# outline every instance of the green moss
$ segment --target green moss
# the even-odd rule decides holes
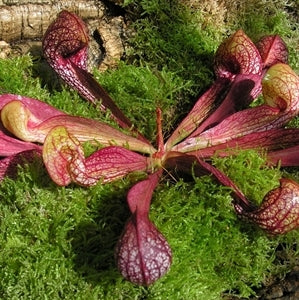
[[[140,177],[135,175],[113,184],[84,188],[72,185],[65,188],[54,186],[39,161],[21,170],[15,179],[5,179],[0,186],[0,298],[5,299],[163,299],[220,299],[228,293],[247,298],[268,277],[275,275],[282,276],[295,265],[299,250],[294,243],[299,237],[298,231],[279,237],[269,237],[252,225],[238,219],[232,207],[230,190],[221,186],[209,177],[195,178],[190,182],[178,178],[176,183],[164,178],[155,193],[150,217],[167,238],[173,250],[173,263],[169,273],[150,287],[139,287],[126,282],[117,271],[114,259],[114,247],[129,215],[125,201],[127,189]],[[131,40],[132,52],[116,70],[94,74],[124,111],[152,141],[155,136],[155,110],[157,105],[163,109],[164,127],[168,133],[177,121],[185,114],[198,93],[204,90],[213,79],[212,64],[214,51],[225,36],[240,26],[255,39],[260,35],[271,33],[282,33],[291,49],[291,66],[298,66],[298,59],[293,50],[298,37],[287,21],[285,8],[273,0],[268,4],[268,10],[260,3],[255,10],[243,1],[238,16],[229,20],[226,28],[218,28],[209,23],[199,24],[203,17],[200,10],[190,10],[180,2],[163,0],[145,1],[130,3],[138,6],[138,17],[133,25],[137,30],[136,36]],[[0,91],[25,95],[41,99],[69,113],[108,121],[109,115],[99,114],[99,109],[87,103],[67,88],[53,89],[41,84],[42,79],[33,76],[32,62],[29,56],[0,61]],[[251,150],[226,159],[215,158],[214,164],[231,177],[252,201],[260,202],[266,192],[278,184],[280,173],[299,179],[298,170],[279,170],[265,167],[263,158]],[[94,151],[90,145],[85,145],[86,154]],[[267,13],[272,9],[271,2],[275,3],[275,13]]]
[[[48,99],[48,91],[41,88],[39,80],[32,79],[32,65],[33,65],[31,57],[28,55],[26,56],[19,57],[12,59],[8,59],[6,60],[0,59],[0,89],[1,93],[8,93],[25,95],[29,97],[37,97],[40,99]]]
[[[16,180],[7,179],[2,183],[0,192],[1,230],[0,246],[2,250],[0,261],[1,269],[0,294],[3,299],[40,299],[40,295],[50,296],[56,299],[129,299],[168,299],[171,295],[171,299],[218,299],[221,294],[231,292],[245,296],[252,294],[252,287],[260,285],[265,275],[275,271],[275,249],[281,239],[268,237],[261,232],[239,220],[232,209],[230,191],[220,186],[207,176],[195,180],[194,184],[181,181],[174,185],[161,184],[154,197],[151,213],[151,218],[167,238],[173,250],[173,264],[169,273],[150,288],[137,287],[123,280],[116,269],[114,261],[114,248],[128,215],[124,199],[129,182],[123,181],[104,186],[100,185],[87,189],[77,187],[57,188],[48,178],[44,170],[31,167],[20,172]],[[295,236],[287,242],[290,246]],[[35,177],[44,178],[42,182]]]
[[[163,191],[159,191],[159,199],[154,203],[156,219],[167,227],[161,231],[168,232],[168,238],[174,253],[174,262],[171,270],[166,279],[173,293],[174,299],[217,299],[225,291],[236,289],[244,296],[250,294],[251,286],[258,284],[262,279],[263,275],[260,271],[268,272],[271,267],[271,242],[265,236],[244,229],[243,225],[237,218],[232,208],[229,190],[218,185],[207,176],[196,180],[194,185],[181,182],[174,187]]]
[[[212,55],[219,43],[217,33],[207,30],[202,32],[187,8],[179,2],[175,0],[171,1],[158,0],[156,1],[140,1],[140,5],[143,12],[144,18],[137,19],[134,25],[137,33],[132,42],[132,58],[136,64],[147,62],[159,70],[165,68],[175,73],[185,80],[192,80],[194,90],[188,89],[184,93],[195,96],[201,88],[205,87],[210,83],[212,76],[212,66],[213,60]],[[186,99],[178,99],[181,101]]]
[[[265,157],[259,153],[252,150],[238,151],[237,156],[230,156],[225,158],[215,157],[214,160],[215,166],[231,178],[234,178],[235,183],[251,201],[257,204],[261,203],[263,198],[267,192],[279,186],[279,180],[281,177],[281,173],[278,168],[271,167],[267,167]]]
[[[159,72],[156,68],[152,69],[149,65],[139,66],[127,65],[121,62],[116,70],[107,72],[103,74],[96,72],[96,78],[98,79],[125,114],[132,115],[131,120],[140,130],[140,131],[152,141],[155,141],[156,117],[156,108],[159,107],[163,110],[163,123],[165,133],[170,131],[176,117],[176,112],[177,96],[190,86],[189,82],[184,80],[172,72],[163,69]]]

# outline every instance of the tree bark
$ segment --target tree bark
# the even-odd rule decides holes
[[[112,67],[121,59],[125,52],[125,41],[126,37],[125,30],[125,24],[123,16],[123,10],[113,2],[93,0],[74,0],[62,1],[40,0],[0,0],[0,40],[4,46],[0,47],[0,57],[8,53],[12,53],[16,55],[24,54],[30,52],[35,56],[40,54],[42,37],[50,24],[56,17],[61,10],[68,10],[74,12],[82,18],[88,27],[90,35],[90,67],[98,66],[102,70]],[[13,50],[7,52],[7,44],[3,43],[4,42],[8,43]]]

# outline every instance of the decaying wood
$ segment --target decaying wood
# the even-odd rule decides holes
[[[3,59],[7,58],[11,51],[11,48],[9,44],[4,41],[0,41],[0,58]]]
[[[0,6],[0,40],[3,40],[7,42],[30,39],[38,39],[42,37],[50,23],[52,22],[60,11],[64,9],[69,10],[76,13],[85,20],[99,20],[104,17],[105,7],[100,1],[55,1],[45,1],[39,0],[38,3],[31,3],[25,4],[25,1],[17,1],[24,3],[24,4]],[[10,3],[15,1],[5,1]]]
[[[0,40],[10,44],[14,51],[8,51],[4,43],[5,54],[0,50],[0,56],[10,53],[21,54],[34,51],[33,49],[40,49],[42,37],[50,24],[57,16],[60,11],[67,10],[74,12],[82,18],[88,26],[90,34],[90,67],[93,68],[96,64],[102,71],[109,67],[113,67],[117,61],[121,58],[125,51],[124,45],[125,33],[124,35],[125,25],[124,20],[122,16],[113,16],[110,11],[111,7],[108,8],[103,2],[96,0],[85,0],[77,1],[73,0],[65,1],[37,0],[0,0]]]
[[[124,32],[125,28],[124,27],[124,22],[122,17],[115,17],[108,23],[104,21],[101,22],[98,28],[99,33],[105,46],[106,55],[102,63],[99,68],[99,69],[103,71],[108,68],[117,65],[117,60],[121,58],[124,52],[124,44],[120,34]]]

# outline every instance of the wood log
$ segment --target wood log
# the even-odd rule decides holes
[[[88,23],[96,24],[98,22],[105,16],[105,6],[102,2],[90,0],[78,1],[60,1],[38,0],[33,1],[11,0],[3,1],[7,4],[0,6],[0,39],[9,42],[32,39],[41,39],[49,25],[56,17],[61,10],[69,10],[77,14]]]
[[[126,35],[124,31],[126,27],[123,16],[117,14],[115,11],[121,11],[120,7],[111,2],[111,3],[94,0],[83,0],[77,1],[73,0],[63,1],[39,0],[0,0],[0,40],[10,44],[12,51],[8,52],[5,43],[5,53],[12,53],[16,55],[24,54],[30,52],[35,56],[41,54],[41,41],[44,34],[50,24],[57,16],[60,11],[65,10],[72,11],[82,18],[89,28],[90,38],[90,49],[89,53],[90,69],[96,66],[103,70],[116,65],[125,52],[125,43]],[[4,55],[2,51],[0,46],[0,57]]]

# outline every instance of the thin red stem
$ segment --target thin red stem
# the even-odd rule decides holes
[[[157,120],[156,118],[157,126],[157,143],[159,156],[162,156],[164,152],[164,143],[162,129],[162,112],[160,108],[158,107],[156,110]]]

